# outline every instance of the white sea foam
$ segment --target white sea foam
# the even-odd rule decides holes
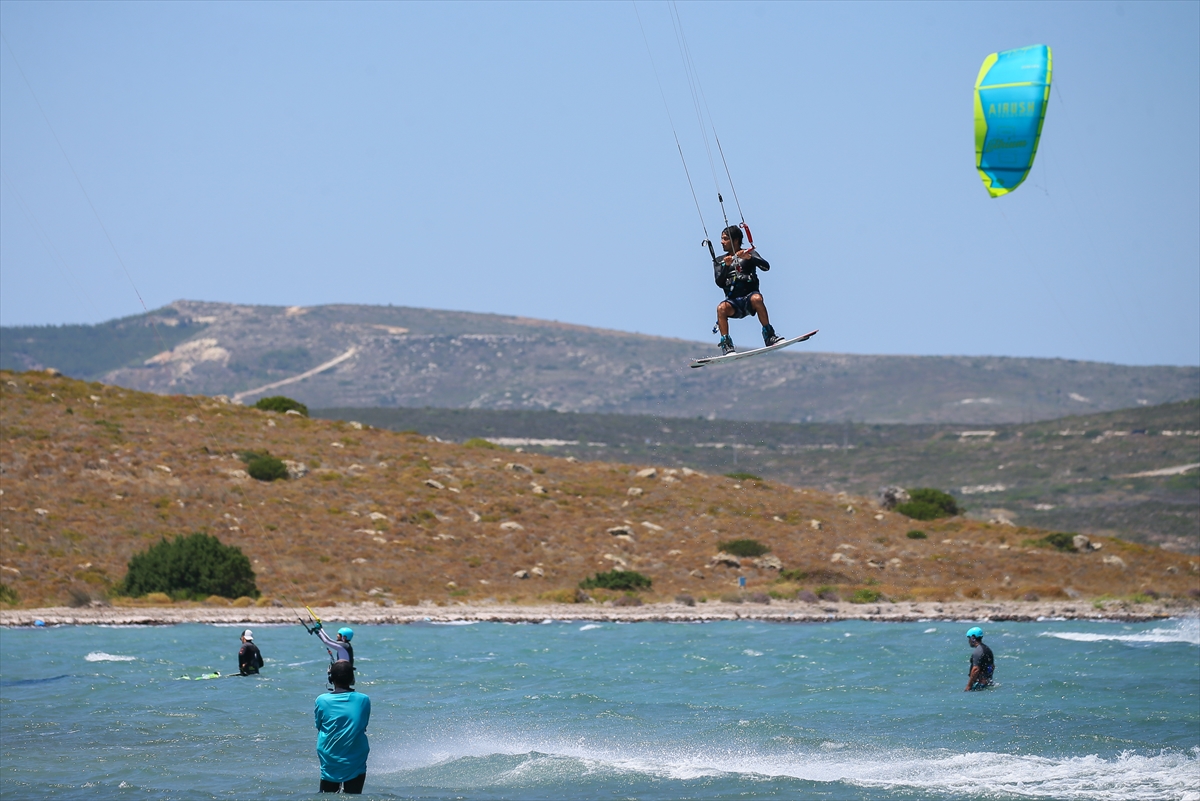
[[[430,621],[431,625],[438,626],[469,626],[474,625],[479,621],[465,620],[452,620],[448,621]]]
[[[754,657],[762,656],[764,652],[757,651],[750,649],[744,649],[741,654]]]
[[[601,624],[590,623],[580,627],[579,631],[585,631],[602,628]]]
[[[869,753],[837,743],[823,744],[816,752],[756,753],[741,749],[677,746],[630,748],[598,746],[558,738],[496,737],[485,735],[434,745],[422,755],[407,749],[380,755],[379,772],[436,770],[437,778],[430,783],[470,787],[527,787],[605,774],[638,774],[682,781],[724,776],[782,779],[923,793],[974,796],[984,789],[989,796],[1021,798],[1092,799],[1099,801],[1141,801],[1145,799],[1197,800],[1196,779],[1200,764],[1200,748],[1149,755],[1129,753],[1110,758],[1090,756],[1058,758],[1003,753],[900,750]],[[423,774],[419,781],[432,780]]]
[[[1119,633],[1106,631],[1100,632],[1042,632],[1039,636],[1053,637],[1066,640],[1084,642],[1116,641],[1134,643],[1184,643],[1200,646],[1200,618],[1187,618],[1176,621],[1176,626],[1168,628],[1154,628],[1147,631]]]
[[[134,656],[114,655],[99,651],[89,653],[84,657],[86,661],[93,662],[121,662],[134,661],[138,658]]]

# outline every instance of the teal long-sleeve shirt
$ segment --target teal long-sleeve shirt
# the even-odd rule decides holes
[[[361,693],[351,691],[336,693],[326,693],[318,696],[315,702],[315,722],[318,733],[317,746],[322,778],[328,781],[345,782],[365,773],[368,754],[370,749],[366,731],[369,722],[371,706],[369,697]]]

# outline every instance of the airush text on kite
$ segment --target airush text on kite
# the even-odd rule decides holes
[[[994,103],[989,105],[988,114],[989,117],[1021,116],[1035,116],[1039,114],[1040,104],[1035,102],[1029,103],[1021,101],[1014,103]]]

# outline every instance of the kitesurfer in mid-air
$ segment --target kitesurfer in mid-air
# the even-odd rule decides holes
[[[994,656],[992,650],[983,643],[983,630],[978,627],[973,627],[968,630],[967,635],[969,646],[973,649],[971,654],[969,676],[965,691],[979,690],[991,686],[994,669]]]
[[[729,320],[755,315],[761,324],[764,347],[770,346],[782,341],[782,337],[777,336],[769,320],[768,312],[759,287],[758,270],[769,271],[770,264],[756,253],[753,243],[746,249],[741,248],[743,237],[741,229],[734,224],[722,230],[721,241],[724,255],[716,257],[713,262],[715,283],[725,292],[726,297],[717,306],[717,329],[721,335],[719,345],[723,355],[735,352],[734,344],[729,334]]]
[[[338,660],[329,667],[328,678],[333,690],[316,698],[314,713],[318,735],[316,747],[320,763],[320,792],[341,792],[361,795],[365,781],[366,765],[370,749],[366,731],[370,717],[371,706],[369,697],[352,689],[354,682],[354,670],[348,661]]]
[[[253,632],[247,628],[240,637],[242,645],[238,655],[239,671],[242,676],[257,674],[264,665],[264,661],[260,651],[253,641]]]
[[[323,629],[321,622],[317,621],[308,629],[310,634],[316,633],[325,645],[333,661],[347,661],[353,669],[354,656],[351,642],[354,632],[350,627],[343,627],[338,630],[336,640],[328,636]]]

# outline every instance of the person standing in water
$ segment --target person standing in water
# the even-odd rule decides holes
[[[260,651],[253,641],[253,632],[247,628],[240,637],[242,645],[238,653],[239,672],[242,676],[257,674],[264,665],[264,661]]]
[[[366,765],[370,749],[366,731],[370,717],[371,706],[369,697],[352,689],[354,682],[354,670],[348,661],[338,660],[330,666],[328,677],[334,689],[317,697],[314,711],[316,728],[318,732],[316,748],[320,763],[320,792],[343,792],[349,794],[361,794],[365,783]]]
[[[971,654],[969,675],[967,685],[964,691],[970,691],[983,689],[992,685],[992,678],[994,670],[994,656],[992,650],[982,642],[984,634],[982,629],[978,627],[973,627],[968,630],[967,635],[969,646],[973,649]]]
[[[322,628],[322,624],[318,621],[309,630],[309,634],[316,633],[325,645],[333,661],[347,661],[353,670],[354,657],[351,643],[354,633],[350,627],[343,627],[338,630],[336,640],[328,636]]]

